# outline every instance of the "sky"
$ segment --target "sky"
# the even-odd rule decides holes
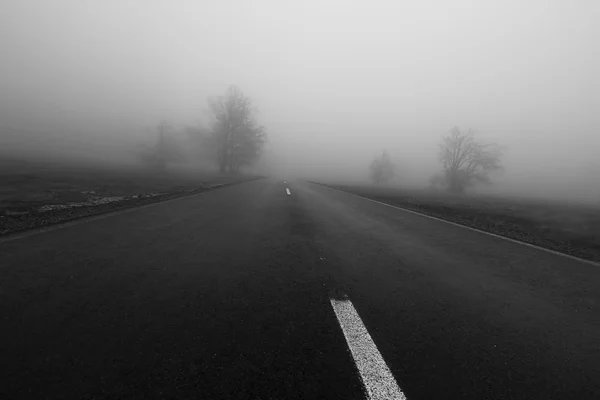
[[[528,191],[550,196],[600,198],[600,28],[600,2],[592,0],[559,1],[547,0],[360,1],[316,0],[290,1],[81,0],[4,0],[0,6],[0,123],[98,144],[138,137],[163,118],[181,126],[207,121],[206,98],[221,94],[234,83],[252,98],[269,133],[269,149],[284,161],[286,173],[302,176],[365,177],[370,160],[386,148],[397,166],[399,182],[420,186],[437,170],[437,143],[454,126],[475,130],[480,140],[499,143],[505,148],[504,170],[489,191]]]

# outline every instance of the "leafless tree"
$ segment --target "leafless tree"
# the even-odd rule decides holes
[[[370,166],[370,176],[373,182],[377,184],[388,182],[395,174],[394,170],[394,166],[389,156],[385,150],[384,150],[380,156],[375,158],[372,162]]]
[[[215,143],[220,172],[238,172],[241,166],[250,164],[258,158],[266,140],[265,128],[256,122],[254,109],[250,98],[244,95],[242,91],[236,86],[230,86],[225,95],[210,100],[209,104],[214,118],[213,127],[213,136]]]
[[[156,128],[158,135],[157,140],[153,146],[144,148],[140,155],[142,161],[156,169],[161,171],[166,169],[168,163],[179,162],[184,161],[184,155],[175,139],[167,134],[171,129],[171,125],[165,121],[161,121]]]
[[[217,162],[217,146],[215,138],[211,129],[206,128],[203,124],[197,124],[195,125],[186,127],[185,131],[187,142],[186,150],[190,157],[195,159],[197,162],[211,164]]]
[[[452,193],[461,194],[465,192],[467,188],[479,183],[491,184],[490,173],[502,169],[501,162],[502,151],[497,144],[483,144],[476,141],[474,132],[470,130],[466,133],[461,132],[459,128],[455,127],[450,132],[449,136],[444,137],[440,146],[439,159],[443,167],[442,173],[435,176],[431,179],[430,184],[443,188]]]

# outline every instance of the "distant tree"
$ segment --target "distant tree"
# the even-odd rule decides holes
[[[214,163],[217,159],[217,146],[215,138],[211,130],[202,125],[197,125],[195,126],[189,126],[185,128],[187,140],[186,152],[198,162]]]
[[[466,133],[461,132],[459,128],[454,127],[448,136],[444,137],[439,149],[439,160],[442,165],[442,172],[433,176],[430,181],[432,187],[444,189],[451,193],[462,194],[469,188],[479,183],[491,184],[490,173],[502,169],[501,162],[502,151],[497,144],[483,144],[476,141],[474,132],[470,130]]]
[[[373,182],[377,184],[385,183],[395,176],[394,167],[389,156],[385,150],[384,150],[380,156],[375,158],[372,162],[370,166],[370,176]]]
[[[174,138],[168,135],[168,133],[171,129],[170,124],[165,121],[163,121],[158,124],[156,129],[158,134],[157,140],[154,145],[145,147],[140,156],[142,161],[158,170],[165,170],[168,164],[183,161],[185,157],[182,150]]]
[[[445,183],[444,176],[440,173],[436,173],[438,174],[435,174],[430,178],[429,183],[430,184],[429,189],[433,190],[438,191],[443,188],[444,188]]]
[[[255,117],[255,110],[249,97],[245,96],[237,86],[230,86],[225,95],[210,100],[209,105],[214,118],[212,134],[216,151],[216,159],[221,172],[237,173],[242,166],[250,164],[258,158],[266,141],[266,133],[264,127],[258,124]]]

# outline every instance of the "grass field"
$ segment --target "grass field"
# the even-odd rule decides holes
[[[458,223],[575,256],[595,261],[600,261],[600,207],[575,203],[558,202],[504,197],[480,196],[452,196],[424,191],[365,186],[326,185],[334,188]]]
[[[216,186],[242,180],[248,180],[247,176],[230,177],[208,172],[203,172],[181,169],[170,169],[160,174],[141,166],[121,166],[48,160],[27,161],[2,157],[0,161],[0,235],[43,226],[129,207],[210,189]]]
[[[85,201],[91,198],[129,196],[144,194],[172,192],[201,187],[216,182],[225,182],[228,178],[215,174],[186,171],[168,171],[158,174],[145,168],[132,166],[121,167],[61,162],[11,160],[5,158],[0,160],[0,215],[14,214],[22,212],[34,211],[43,206]]]

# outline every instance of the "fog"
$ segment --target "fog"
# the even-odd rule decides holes
[[[397,167],[396,183],[414,187],[425,186],[430,176],[438,170],[437,143],[454,126],[474,129],[481,140],[500,143],[504,148],[504,171],[486,191],[588,200],[600,199],[600,27],[596,22],[600,13],[598,1],[498,1],[349,1],[317,0],[293,1],[81,1],[4,0],[0,14],[0,128],[5,140],[22,134],[30,149],[65,152],[110,160],[126,156],[132,144],[148,135],[148,129],[165,118],[180,127],[207,121],[206,98],[223,93],[230,84],[237,84],[260,109],[259,119],[269,133],[267,151],[277,157],[279,174],[317,179],[366,180],[370,160],[386,148]]]

